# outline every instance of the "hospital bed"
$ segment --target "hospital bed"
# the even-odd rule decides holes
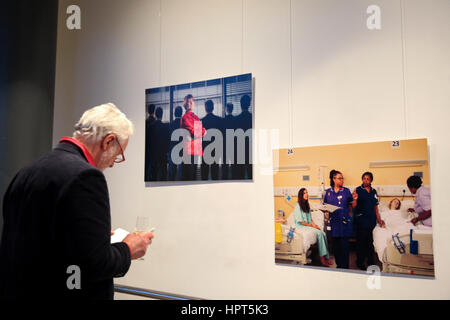
[[[292,212],[287,219],[286,223],[281,225],[282,229],[282,242],[280,243],[275,242],[275,258],[277,259],[290,261],[294,263],[303,265],[312,262],[309,258],[311,251],[313,245],[317,244],[317,235],[314,230],[307,228],[295,228],[293,236],[290,242],[287,241],[289,232],[291,227],[295,227],[295,224]],[[312,210],[311,212],[312,220],[324,231],[324,215],[322,211],[318,210]]]
[[[381,219],[385,221],[386,229],[376,226],[373,231],[374,248],[383,267],[382,272],[392,273],[409,274],[428,276],[434,276],[434,263],[433,250],[432,227],[425,226],[420,223],[413,225],[410,221],[418,214],[407,212],[408,208],[414,207],[414,202],[410,200],[406,200],[402,202],[400,210],[389,210],[386,204],[380,203],[379,207]]]

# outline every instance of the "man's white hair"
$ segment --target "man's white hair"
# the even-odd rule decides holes
[[[119,143],[123,144],[129,137],[133,133],[134,129],[133,123],[112,103],[107,103],[92,108],[84,112],[79,121],[76,123],[73,135],[74,138],[88,145],[92,146],[98,143],[100,143],[105,136],[112,133],[118,136]]]

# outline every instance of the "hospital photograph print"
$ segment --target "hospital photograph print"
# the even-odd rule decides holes
[[[148,182],[161,181],[210,181],[243,180],[251,181],[253,177],[252,168],[252,145],[254,104],[253,99],[253,82],[251,73],[234,76],[148,89],[145,92],[145,157],[144,180]]]
[[[389,141],[274,150],[274,195],[275,257],[275,264],[306,266],[330,270],[350,270],[366,273],[368,269],[386,274],[434,278],[434,266],[430,174],[427,138]]]

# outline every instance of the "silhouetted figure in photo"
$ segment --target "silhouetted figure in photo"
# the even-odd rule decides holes
[[[170,141],[170,146],[168,154],[169,166],[169,178],[168,176],[169,181],[177,181],[181,179],[182,178],[178,175],[181,171],[180,169],[180,165],[178,165],[174,164],[171,156],[172,150],[180,141],[174,141]],[[170,124],[170,133],[169,139],[171,140],[172,134],[175,130],[179,129],[181,124],[181,119],[183,112],[183,110],[181,106],[177,106],[174,112],[175,118]],[[180,157],[182,157],[182,152],[184,151],[181,151]],[[182,139],[181,137],[180,140]]]
[[[150,135],[150,125],[156,120],[154,116],[155,109],[155,105],[153,104],[149,104],[146,108],[146,114],[145,135],[145,170],[144,175],[145,173],[145,181],[151,181],[152,177],[150,167],[150,146],[151,142]]]
[[[234,156],[231,160],[233,164],[229,163],[227,159],[227,143],[226,130],[229,129],[235,130],[235,118],[232,114],[234,107],[233,103],[227,103],[226,108],[226,114],[223,120],[223,154],[224,164],[222,168],[222,179],[225,180],[232,179],[231,173],[232,171],[232,166],[236,163],[237,159],[236,150],[236,144],[234,147]]]
[[[207,100],[205,103],[205,110],[207,114],[202,120],[203,127],[208,131],[210,129],[216,129],[220,131],[223,136],[222,123],[222,118],[217,116],[213,114],[214,104],[212,100]],[[211,169],[211,180],[219,180],[219,163],[215,162],[211,164],[206,163],[204,158],[201,165],[201,174],[202,180],[209,180],[209,172]],[[215,138],[208,137],[207,134],[203,139],[202,145],[203,147],[203,153],[206,147],[213,142]],[[210,154],[214,159],[216,156],[216,149]],[[207,133],[211,134],[212,134],[212,130]],[[207,139],[212,141],[204,141]]]
[[[238,163],[239,161],[235,162],[233,169],[233,179],[252,179],[252,162],[250,158],[251,145],[250,144],[249,138],[245,137],[245,147],[244,164]],[[252,114],[248,110],[250,106],[251,102],[251,98],[247,95],[242,95],[240,102],[242,111],[239,115],[235,117],[235,130],[242,129],[245,133],[247,130],[252,128]],[[242,158],[243,155],[238,154],[236,159]],[[235,137],[235,146],[237,147],[237,140]],[[239,148],[236,148],[238,152],[241,152]]]
[[[203,127],[201,121],[194,113],[195,99],[190,93],[184,99],[184,107],[186,112],[182,118],[180,127],[187,130],[188,134],[185,138],[185,140],[183,152],[184,154],[182,166],[182,178],[186,181],[196,180],[196,172],[197,166],[203,154],[202,147],[202,137],[205,135],[206,131]],[[188,160],[186,164],[185,160]]]
[[[169,134],[169,124],[162,122],[163,111],[162,108],[157,108],[155,112],[156,119],[150,126],[150,135],[151,139],[150,150],[150,164],[152,177],[152,181],[167,181],[168,152],[170,139]]]

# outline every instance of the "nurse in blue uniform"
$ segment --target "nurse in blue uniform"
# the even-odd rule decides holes
[[[335,169],[330,172],[330,188],[326,190],[323,202],[326,204],[331,204],[340,208],[330,214],[330,221],[332,241],[334,250],[335,260],[338,268],[349,269],[349,239],[352,235],[352,226],[350,222],[350,219],[352,215],[352,208],[356,207],[356,192],[352,195],[349,189],[343,186],[343,174]]]

